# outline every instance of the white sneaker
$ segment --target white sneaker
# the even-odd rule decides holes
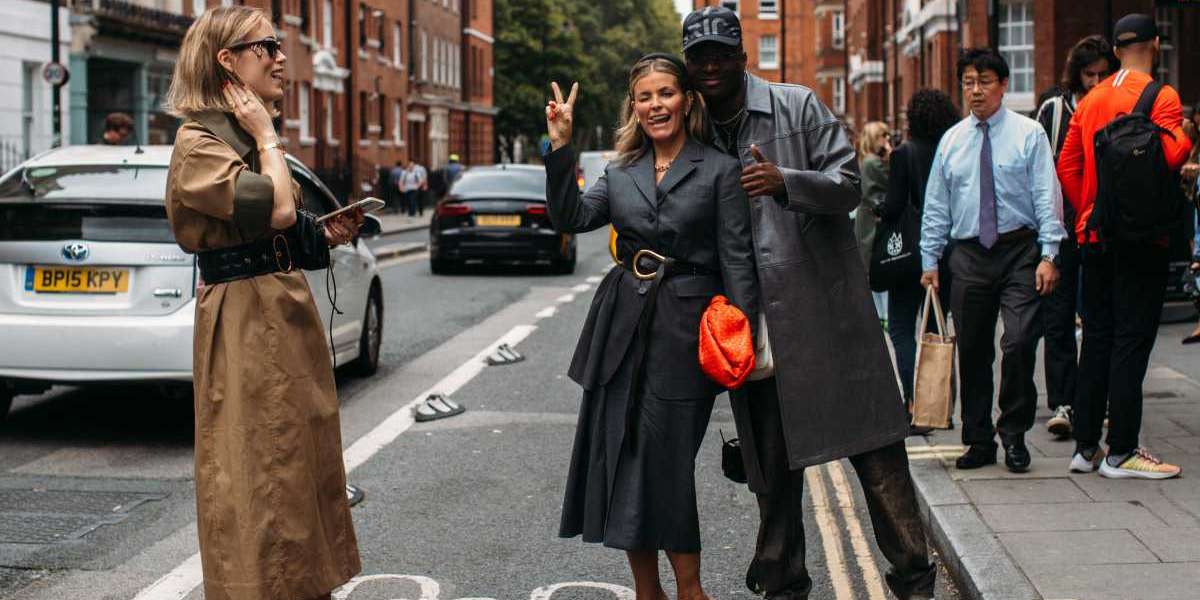
[[[1071,407],[1065,405],[1061,405],[1055,409],[1053,416],[1047,421],[1047,430],[1061,440],[1070,436],[1072,432],[1071,415]]]
[[[1101,448],[1097,447],[1093,451],[1090,459],[1081,452],[1077,451],[1074,453],[1069,466],[1069,471],[1075,473],[1090,473],[1096,470],[1103,461],[1105,454]]]
[[[1114,467],[1106,460],[1101,461],[1099,469],[1101,476],[1114,479],[1135,478],[1157,480],[1173,478],[1181,474],[1181,467],[1165,463],[1158,459],[1142,448],[1138,448],[1119,465]]]

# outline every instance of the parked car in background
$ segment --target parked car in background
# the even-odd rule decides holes
[[[164,196],[171,146],[69,146],[38,155],[0,178],[0,349],[0,419],[8,412],[13,394],[42,392],[55,384],[83,384],[105,382],[143,382],[165,384],[191,381],[193,324],[197,286],[201,284],[195,258],[178,248],[166,217]],[[327,271],[305,272],[323,322],[332,322],[332,343],[337,362],[365,375],[376,372],[384,318],[382,290],[374,256],[359,239],[332,251],[336,289],[327,289]],[[288,155],[287,162],[300,187],[305,208],[320,215],[340,205],[323,183],[301,163]],[[369,236],[381,233],[379,221],[369,215],[361,234]],[[335,315],[329,298],[333,293],[343,314]]]
[[[452,186],[445,197],[437,202],[430,227],[430,264],[433,274],[446,273],[469,262],[523,264],[546,264],[554,273],[567,274],[574,272],[576,264],[576,241],[574,235],[558,233],[554,230],[548,216],[545,196],[546,176],[542,166],[503,164],[469,168]]]

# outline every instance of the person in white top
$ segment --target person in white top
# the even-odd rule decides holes
[[[410,158],[398,182],[399,190],[403,198],[402,210],[406,210],[409,216],[423,215],[423,204],[421,200],[421,195],[428,187],[428,178],[426,169]]]

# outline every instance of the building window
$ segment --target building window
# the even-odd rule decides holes
[[[759,14],[760,18],[777,18],[778,15],[777,10],[777,0],[759,0]]]
[[[429,74],[429,68],[428,35],[424,30],[420,30],[420,45],[421,53],[420,62],[421,80],[428,80]]]
[[[382,11],[375,11],[376,27],[376,32],[377,40],[379,44],[378,51],[381,57],[386,55],[386,22]]]
[[[834,48],[839,49],[844,48],[845,38],[845,16],[843,11],[831,11],[831,32],[832,44]]]
[[[310,0],[299,0],[299,15],[301,19],[301,32],[305,35],[311,35],[312,29],[313,17],[312,19]]]
[[[360,140],[368,137],[369,106],[368,99],[368,94],[364,91],[359,91],[359,98],[360,111],[359,120],[359,132]]]
[[[759,69],[778,69],[778,62],[777,37],[772,35],[762,35],[759,41]]]
[[[380,139],[382,140],[386,134],[387,128],[388,103],[387,96],[383,94],[379,94],[377,98],[378,106],[378,114]]]
[[[194,16],[198,16],[205,12],[206,8],[206,0],[192,0],[192,11]]]
[[[300,124],[300,138],[303,140],[310,138],[310,121],[311,117],[310,110],[310,99],[312,92],[311,87],[309,83],[302,83],[300,87],[300,91],[298,99],[298,113]]]
[[[845,79],[841,77],[837,77],[832,80],[832,86],[833,106],[834,112],[840,115],[845,113],[846,107],[846,94]]]
[[[367,9],[365,4],[359,4],[358,21],[358,28],[359,46],[365,48],[367,44]]]
[[[273,24],[277,26],[282,22],[282,0],[271,0],[271,19]]]
[[[393,24],[393,65],[398,68],[402,65],[402,24],[398,21]]]
[[[333,13],[332,0],[323,0],[322,9],[322,26],[323,46],[330,49],[333,45]]]
[[[1034,66],[1033,60],[1034,40],[1033,9],[1031,0],[1003,0],[998,6],[998,26],[999,36],[998,49],[1009,65],[1010,73],[1008,92],[1012,94],[1033,94]]]
[[[1178,12],[1170,8],[1156,8],[1156,15],[1157,26],[1161,37],[1159,61],[1156,74],[1156,79],[1176,87],[1179,87],[1178,74],[1178,53],[1173,41],[1177,30],[1176,23]]]
[[[720,0],[720,6],[731,10],[737,13],[739,10],[739,0]]]
[[[402,135],[402,103],[396,100],[393,104],[392,120],[393,118],[392,131],[393,142],[398,145],[403,142]]]
[[[322,93],[324,97],[324,130],[325,138],[327,142],[334,140],[334,116],[333,93],[328,91]]]

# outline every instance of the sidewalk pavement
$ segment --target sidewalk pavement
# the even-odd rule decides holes
[[[1014,600],[1046,599],[1112,600],[1193,600],[1200,597],[1200,349],[1179,344],[1194,324],[1161,326],[1144,389],[1145,400],[1141,442],[1161,460],[1184,467],[1182,477],[1166,481],[1110,480],[1095,474],[1069,474],[1067,468],[1075,443],[1054,440],[1044,426],[1051,413],[1045,408],[1044,383],[1039,365],[1040,410],[1034,428],[1025,437],[1034,461],[1028,474],[1013,474],[1003,467],[1003,449],[998,450],[998,465],[968,472],[954,469],[954,461],[963,450],[959,429],[937,432],[925,438],[908,438],[909,454],[922,512],[936,548],[967,598]]]

